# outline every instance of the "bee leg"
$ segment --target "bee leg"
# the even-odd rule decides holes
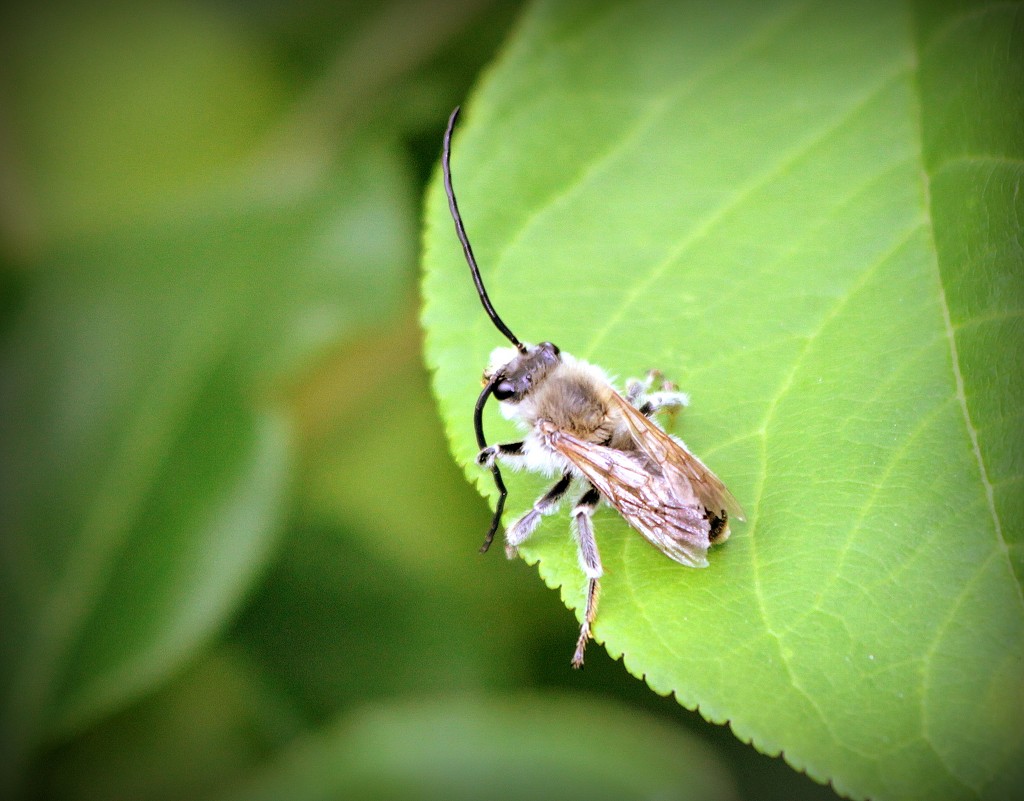
[[[591,627],[596,616],[599,590],[599,579],[604,574],[593,530],[592,516],[600,500],[600,495],[592,485],[581,497],[573,511],[574,529],[577,541],[580,566],[588,578],[585,609],[580,632],[572,662],[573,668],[579,668],[583,666],[585,646],[591,637]]]
[[[626,398],[633,406],[638,407],[646,394],[650,392],[652,386],[656,376],[660,376],[660,372],[652,370],[648,372],[647,376],[642,380],[634,378],[628,379],[626,383]]]
[[[509,559],[515,558],[518,552],[518,547],[530,537],[539,523],[542,516],[555,510],[571,484],[572,476],[571,472],[566,472],[556,484],[533,504],[533,508],[520,517],[506,529],[506,553]]]
[[[675,390],[662,390],[657,392],[653,392],[645,396],[642,403],[637,407],[644,415],[649,417],[653,414],[667,409],[672,414],[689,403],[689,397],[686,393]]]
[[[679,391],[676,385],[672,382],[665,380],[661,371],[651,369],[643,380],[631,379],[627,382],[626,399],[647,417],[666,409],[673,415],[678,408],[688,405],[689,399],[687,394]],[[659,382],[659,390],[651,392],[655,382]]]
[[[599,583],[597,579],[587,579],[586,614],[571,663],[573,668],[578,669],[582,668],[584,663],[584,654],[587,642],[591,637],[591,624],[596,613],[599,590]]]
[[[524,442],[521,441],[517,442],[496,444],[485,447],[479,452],[476,458],[477,464],[483,467],[489,468],[493,466],[496,460],[500,457],[513,457],[522,456],[524,451]]]
[[[638,406],[644,396],[650,393],[656,381],[661,381],[661,390],[670,389],[675,389],[675,385],[665,380],[662,371],[655,369],[650,369],[643,379],[629,378],[626,383],[626,396],[632,405]]]
[[[676,427],[676,416],[681,408],[690,404],[690,396],[685,392],[663,391],[661,392],[652,392],[644,398],[644,402],[637,407],[644,418],[668,410],[669,418],[669,431]]]
[[[684,392],[679,391],[675,384],[663,379],[660,373],[651,372],[661,380],[660,389],[652,392],[648,382],[647,390],[635,405],[647,417],[664,410],[668,410],[673,425],[679,408],[689,405],[689,396]]]

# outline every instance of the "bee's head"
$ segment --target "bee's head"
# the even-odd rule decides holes
[[[518,403],[535,387],[560,360],[558,347],[549,341],[535,346],[527,346],[525,351],[521,352],[514,348],[497,348],[492,352],[489,366],[484,373],[485,384],[497,376],[498,380],[493,389],[493,395],[497,400]]]

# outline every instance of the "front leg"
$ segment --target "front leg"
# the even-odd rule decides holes
[[[499,455],[505,455],[514,456],[523,454],[524,442],[516,442],[483,447],[476,458],[477,464],[491,469],[499,495],[492,521],[480,550],[481,554],[487,552],[500,525],[507,493],[501,474],[496,462]],[[477,430],[478,442],[483,445],[484,439],[482,429],[478,424]]]
[[[496,444],[485,447],[479,452],[476,458],[476,463],[482,467],[491,468],[498,458],[511,458],[520,457],[525,455],[525,445],[523,441]]]

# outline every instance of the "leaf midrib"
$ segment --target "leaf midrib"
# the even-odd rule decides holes
[[[1016,3],[990,5],[952,16],[920,49],[918,41],[912,41],[912,51],[915,57],[914,69],[915,105],[914,122],[921,147],[921,177],[927,226],[934,258],[935,282],[954,380],[955,395],[970,443],[989,514],[992,520],[994,536],[1010,576],[1014,576],[1009,547],[1003,532],[1003,527],[995,501],[994,490],[980,445],[977,427],[973,420],[966,394],[961,359],[956,341],[956,328],[952,321],[946,288],[940,266],[941,254],[938,247],[933,218],[932,183],[934,176],[957,161],[973,161],[983,157],[979,154],[959,154],[934,165],[931,172],[924,151],[924,98],[921,89],[920,70],[926,52],[951,35],[958,27],[971,19],[986,15],[999,5],[1017,7]],[[1024,610],[1024,590],[1018,581],[1013,580],[1018,605]],[[1002,155],[990,157],[1000,161],[1007,160]],[[1018,165],[1024,162],[1019,159],[1008,159]]]

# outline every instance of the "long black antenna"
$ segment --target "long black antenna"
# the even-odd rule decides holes
[[[443,141],[443,156],[442,161],[444,184],[450,210],[459,240],[462,245],[465,257],[470,268],[471,274],[480,299],[487,314],[499,331],[522,353],[526,353],[526,348],[502,320],[492,305],[486,290],[460,215],[451,181],[450,156],[451,138],[455,123],[461,108],[457,106],[450,115]]]
[[[508,492],[496,461],[491,464],[491,470],[499,495],[490,526],[480,549],[480,553],[485,553],[489,548],[500,525],[504,507]],[[495,386],[503,377],[500,372],[492,376],[481,392],[476,403],[474,411],[474,425],[478,446],[482,450],[487,447],[482,421],[483,410],[487,400],[492,394]]]

